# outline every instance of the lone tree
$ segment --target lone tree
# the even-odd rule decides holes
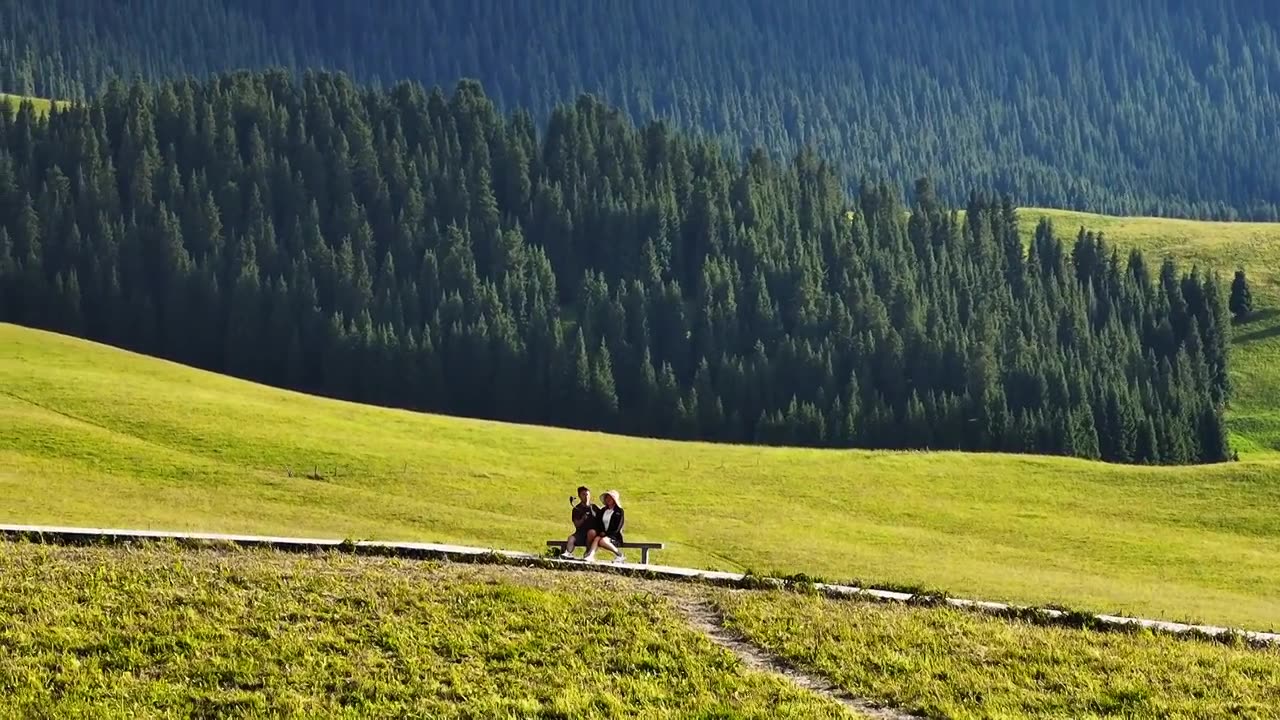
[[[1250,289],[1244,270],[1237,270],[1233,280],[1229,302],[1229,308],[1236,321],[1242,321],[1253,311],[1253,304]]]

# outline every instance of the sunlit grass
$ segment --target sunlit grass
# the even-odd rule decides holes
[[[622,489],[631,539],[666,541],[654,560],[665,564],[814,574],[830,578],[940,586],[953,594],[1268,628],[1280,623],[1280,513],[1280,465],[1270,460],[1181,468],[1124,467],[1059,458],[987,454],[830,451],[669,442],[417,414],[325,400],[247,383],[52,334],[0,324],[0,522],[102,526],[451,542],[542,552],[544,540],[568,534],[567,496],[579,485]]]
[[[924,608],[836,600],[779,592],[720,592],[717,596],[729,625],[756,643],[809,670],[821,673],[854,695],[906,708],[932,718],[1087,718],[1110,717],[1209,718],[1275,718],[1280,712],[1280,651],[1235,647],[1147,632],[1123,633],[1044,627],[947,608]]]
[[[55,101],[43,98],[31,97],[26,97],[0,93],[0,104],[8,104],[15,112],[17,108],[24,100],[31,100],[37,115],[42,116],[47,115]],[[64,107],[68,104],[64,101],[56,101],[59,107]]]
[[[310,555],[158,545],[129,548],[43,546],[0,542],[0,687],[5,692],[4,715],[18,717],[360,717],[525,718],[845,717],[834,704],[768,673],[751,670],[687,624],[678,606],[706,602],[724,612],[726,625],[759,647],[864,699],[934,718],[1041,717],[1271,718],[1280,707],[1280,650],[1251,649],[1145,632],[1098,632],[1039,626],[951,609],[827,599],[790,592],[717,589],[700,585],[505,566],[455,565],[327,553]]]
[[[0,679],[5,717],[339,717],[526,718],[845,717],[833,702],[795,688],[778,677],[742,669],[734,657],[688,627],[663,599],[593,576],[451,566],[340,556],[300,557],[261,552],[80,549],[5,544],[0,544]]]

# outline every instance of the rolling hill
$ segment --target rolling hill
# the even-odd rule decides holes
[[[419,538],[531,548],[563,532],[559,497],[583,480],[596,487],[615,484],[640,498],[637,520],[645,534],[672,542],[671,562],[807,572],[882,582],[939,585],[960,594],[1249,624],[1271,624],[1280,612],[1259,589],[1276,578],[1263,559],[1274,555],[1278,521],[1266,511],[1277,495],[1277,328],[1276,225],[1108,217],[1034,208],[1019,211],[1023,234],[1046,215],[1068,236],[1079,226],[1103,231],[1111,242],[1228,271],[1241,264],[1252,272],[1260,308],[1255,319],[1236,329],[1230,428],[1246,462],[1216,467],[1151,468],[1114,466],[1035,456],[800,450],[667,442],[391,411],[283,392],[44,333],[5,326],[0,366],[3,414],[17,430],[0,441],[0,481],[13,487],[0,509],[13,521],[156,526],[213,530]],[[263,265],[282,267],[287,258],[260,223],[246,225],[262,237]],[[206,327],[180,321],[163,329],[188,334],[192,349],[206,344]],[[145,301],[119,309],[137,322],[153,309]],[[475,104],[474,89],[462,88],[456,105]],[[72,310],[101,316],[103,309],[88,301]],[[50,258],[69,253],[56,233]],[[393,367],[374,372],[376,380],[399,378]],[[250,250],[231,255],[255,270]],[[52,492],[21,492],[34,480]],[[256,355],[269,354],[257,339],[248,344]],[[478,116],[496,124],[481,102]],[[380,292],[375,312],[388,310]],[[260,306],[237,318],[257,317]],[[760,507],[776,511],[761,520]]]
[[[575,487],[621,491],[629,540],[665,541],[655,563],[746,572],[724,586],[477,553],[473,564],[320,551],[293,554],[208,544],[51,545],[34,536],[0,543],[0,716],[691,717],[913,717],[1277,717],[1280,646],[1237,635],[1106,627],[1076,609],[1276,632],[1280,614],[1280,224],[1169,218],[1280,219],[1280,14],[1262,0],[872,2],[393,0],[184,0],[0,2],[0,308],[0,522],[447,543],[535,552],[566,534]],[[818,593],[814,579],[913,592],[900,604]],[[1238,267],[1249,273],[1256,312],[1233,322],[1224,293]],[[1066,609],[977,612],[934,601],[942,595]]]
[[[669,542],[658,562],[816,574],[833,578],[940,586],[955,594],[1265,627],[1280,623],[1280,602],[1270,590],[1280,582],[1279,461],[1263,459],[1206,467],[1134,467],[1046,457],[951,453],[902,453],[785,449],[661,441],[444,417],[357,405],[277,390],[49,333],[2,325],[0,340],[0,518],[6,521],[445,541],[534,550],[546,539],[566,534],[566,498],[578,484],[622,489],[632,536]]]

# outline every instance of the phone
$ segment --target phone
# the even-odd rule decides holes
[[[577,504],[576,503],[576,497],[571,495],[570,497],[569,495],[569,501],[571,505]]]

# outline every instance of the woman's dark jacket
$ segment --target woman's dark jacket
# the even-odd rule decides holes
[[[610,517],[610,521],[607,528],[603,523],[603,519],[605,508],[600,509],[595,518],[597,532],[620,542],[624,541],[622,532],[625,523],[624,510],[620,507],[615,507]]]

